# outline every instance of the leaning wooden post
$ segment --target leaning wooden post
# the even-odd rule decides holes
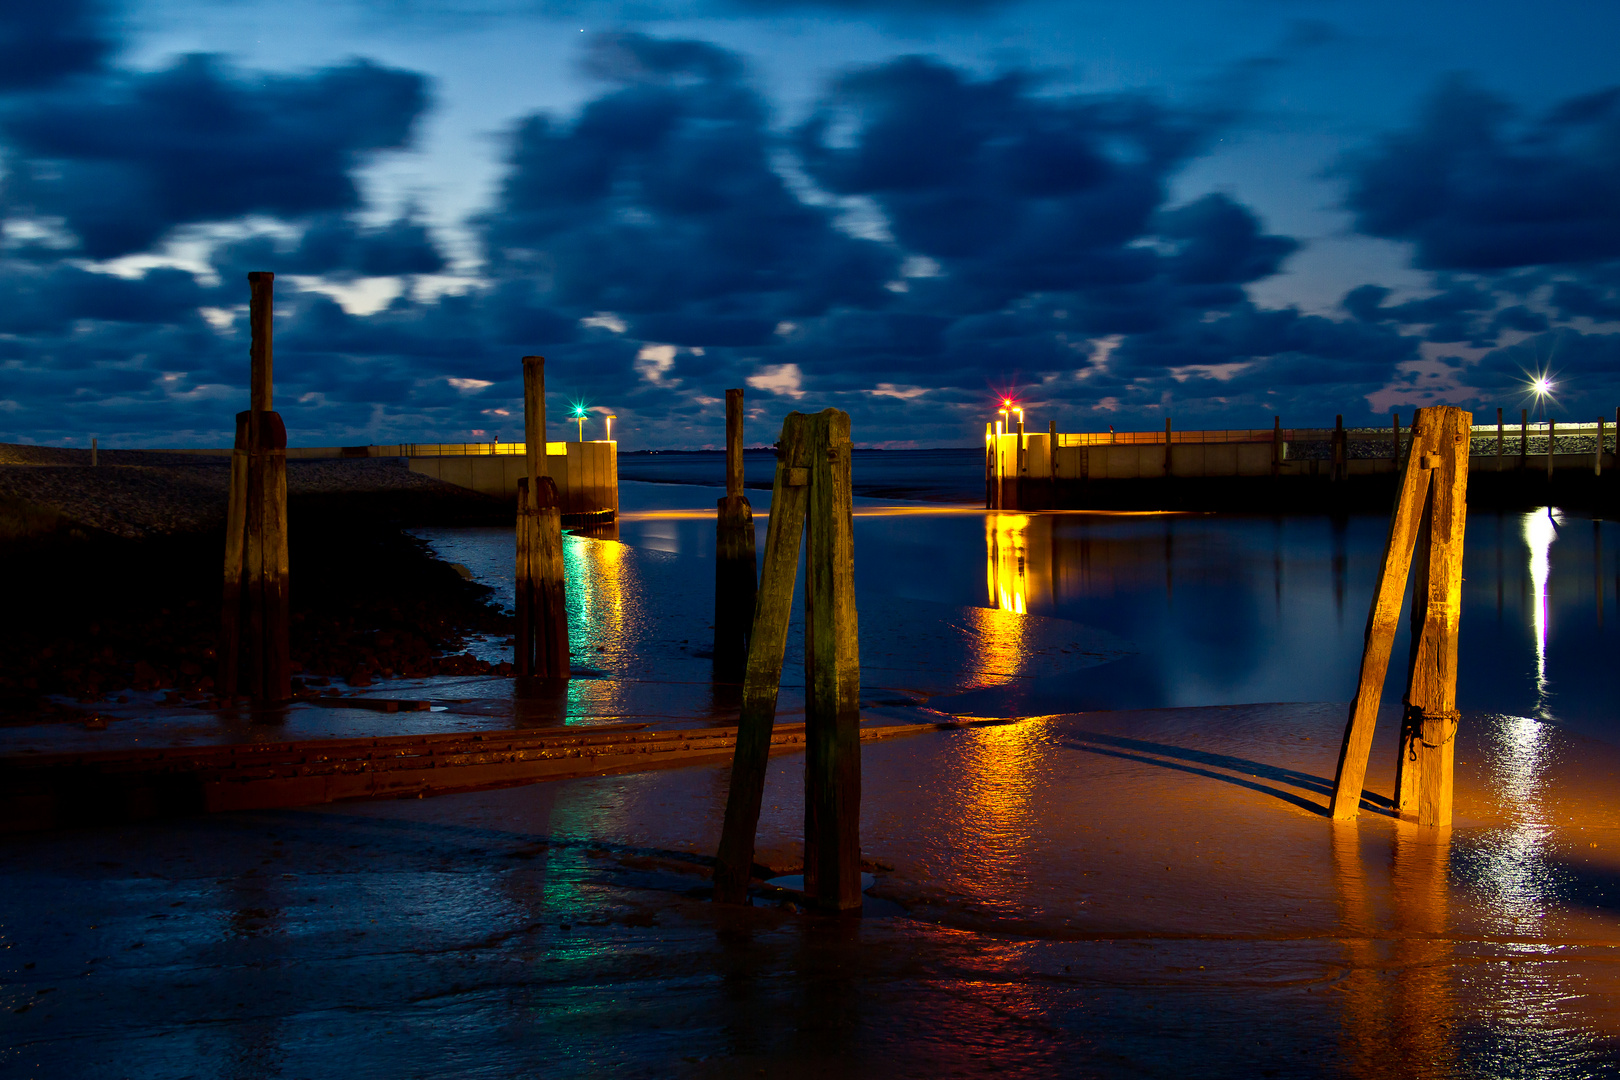
[[[1454,742],[1459,719],[1455,703],[1468,466],[1472,415],[1454,407],[1439,410],[1429,503],[1418,545],[1413,591],[1411,661],[1397,765],[1397,810],[1401,817],[1427,826],[1448,827],[1452,821]]]
[[[1433,409],[1419,409],[1414,415],[1405,466],[1401,474],[1384,555],[1370,608],[1356,694],[1353,700],[1341,748],[1329,814],[1336,819],[1351,819],[1357,816],[1382,689],[1391,654],[1417,534],[1432,473],[1424,463],[1433,452]]]
[[[809,503],[805,613],[806,737],[805,889],[823,910],[848,911],[861,908],[859,821],[860,803],[858,631],[853,576],[850,420],[846,413],[828,408],[808,421]]]
[[[743,696],[724,821],[714,878],[716,902],[743,904],[747,899],[757,829],[808,497],[809,474],[805,443],[806,416],[795,411],[785,418],[777,448],[778,458],[762,569],[744,679]]]
[[[1419,409],[1414,417],[1410,447],[1391,521],[1390,533],[1369,616],[1359,682],[1342,745],[1330,814],[1344,820],[1357,815],[1379,701],[1415,545],[1419,562],[1413,594],[1414,636],[1397,774],[1397,805],[1402,816],[1426,825],[1446,827],[1451,821],[1453,741],[1456,732],[1455,683],[1466,487],[1472,415],[1458,408]]]
[[[741,678],[747,666],[748,643],[753,621],[757,587],[756,537],[750,503],[743,493],[743,416],[744,392],[741,388],[726,390],[726,495],[717,504],[716,568],[714,620],[714,664],[716,679],[732,682]]]

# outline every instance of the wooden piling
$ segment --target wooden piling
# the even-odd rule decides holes
[[[237,417],[228,500],[220,640],[217,649],[216,691],[223,697],[235,696],[244,686],[255,701],[281,701],[291,697],[289,589],[286,490],[286,429],[273,406],[273,272],[249,272],[250,294],[250,409]]]
[[[785,418],[777,447],[778,459],[762,569],[744,679],[743,696],[724,821],[714,878],[716,902],[746,904],[760,809],[808,499],[809,474],[805,441],[807,417],[794,411]]]
[[[1412,640],[1409,675],[1397,764],[1397,811],[1402,818],[1428,826],[1449,827],[1452,817],[1453,768],[1458,716],[1455,707],[1458,641],[1471,415],[1458,409],[1444,409],[1434,439],[1433,480],[1417,545],[1413,590]]]
[[[91,454],[90,463],[92,467],[98,466],[98,438],[92,437],[90,450]]]
[[[1359,680],[1341,748],[1330,812],[1337,819],[1357,817],[1378,707],[1415,546],[1421,567],[1414,593],[1414,626],[1419,628],[1413,645],[1398,780],[1398,796],[1404,813],[1427,825],[1450,824],[1452,739],[1455,733],[1456,642],[1471,414],[1453,407],[1417,409],[1385,551],[1369,613]]]
[[[806,674],[805,887],[820,908],[831,911],[858,910],[861,905],[859,825],[860,794],[858,629],[853,579],[853,539],[850,482],[851,440],[848,414],[830,408],[809,419],[806,438],[809,480],[805,650]]]
[[[570,673],[560,498],[554,480],[545,474],[546,426],[544,356],[524,356],[522,362],[524,384],[526,477],[520,482],[516,527],[517,534],[516,597],[517,631],[515,638],[514,669],[518,675],[567,680]]]
[[[713,654],[716,680],[729,682],[740,680],[746,670],[749,638],[754,615],[757,587],[756,535],[750,503],[743,493],[743,454],[744,390],[729,388],[726,392],[726,495],[717,504],[716,563]]]

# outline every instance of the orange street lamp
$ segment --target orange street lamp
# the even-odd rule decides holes
[[[612,442],[612,435],[611,431],[612,421],[616,418],[616,414],[609,414],[605,417],[606,427],[606,441]]]

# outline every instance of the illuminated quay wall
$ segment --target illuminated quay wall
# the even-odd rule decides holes
[[[411,471],[492,496],[516,499],[517,480],[527,475],[524,443],[493,443],[409,444],[288,448],[285,455],[291,460],[374,458],[404,458]],[[617,443],[613,439],[578,442],[547,442],[544,472],[556,482],[564,516],[610,521],[618,512]],[[231,449],[170,449],[150,451],[166,455],[185,454],[203,457],[229,457]]]
[[[1028,511],[1064,509],[1387,509],[1410,435],[1404,428],[1398,450],[1392,429],[1285,429],[1069,433],[1010,430],[998,422],[988,426],[985,441],[985,508]],[[1553,504],[1574,508],[1611,508],[1620,503],[1620,458],[1614,450],[1614,428],[1590,424],[1557,424],[1549,438],[1548,425],[1506,426],[1498,446],[1496,425],[1475,427],[1470,463],[1470,504],[1505,507]]]

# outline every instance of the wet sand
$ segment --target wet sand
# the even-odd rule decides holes
[[[1620,804],[1615,750],[1538,722],[1469,714],[1459,741],[1458,827],[1445,834],[1397,823],[1375,804],[1352,826],[1322,816],[1343,710],[1335,704],[1065,715],[898,740],[864,748],[863,844],[878,873],[864,919],[837,920],[771,907],[727,911],[706,903],[707,865],[723,807],[725,770],[698,768],[565,782],[441,799],[240,815],[9,841],[0,851],[8,888],[1,899],[5,1075],[118,1076],[824,1076],[1299,1076],[1610,1075],[1620,1062]],[[761,858],[784,872],[795,869],[801,757],[774,760],[761,825]],[[1376,746],[1370,790],[1390,792],[1392,746]]]

